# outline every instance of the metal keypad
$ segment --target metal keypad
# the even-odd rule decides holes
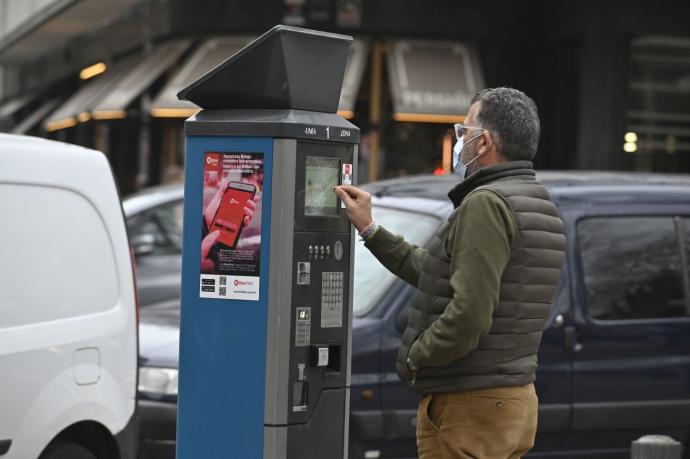
[[[296,307],[295,336],[295,347],[310,346],[311,322],[311,307]]]
[[[321,328],[337,328],[342,327],[343,317],[343,290],[344,272],[322,272],[322,279],[321,314]]]

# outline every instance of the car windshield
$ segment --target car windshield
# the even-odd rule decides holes
[[[371,253],[363,244],[357,244],[355,250],[353,312],[355,316],[362,316],[369,312],[395,281],[396,276],[389,272]],[[406,241],[412,244],[424,246],[431,237],[439,224],[439,220],[435,217],[418,213],[378,206],[374,206],[372,211],[374,220],[383,226],[390,232],[403,235]]]

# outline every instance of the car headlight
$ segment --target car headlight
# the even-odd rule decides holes
[[[172,395],[177,396],[178,392],[178,370],[170,368],[144,367],[139,368],[139,376],[138,391],[152,393],[163,395]]]

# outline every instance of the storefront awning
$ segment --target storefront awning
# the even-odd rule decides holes
[[[151,53],[144,56],[112,85],[108,93],[92,108],[91,115],[93,119],[111,119],[124,118],[126,114],[126,108],[138,97],[157,79],[175,63],[189,46],[190,42],[186,40],[174,40],[162,44],[156,47]]]
[[[51,112],[57,107],[61,100],[56,98],[55,99],[51,99],[43,103],[27,117],[19,122],[10,132],[14,134],[26,134],[31,129],[39,123]]]
[[[205,41],[187,60],[171,79],[155,99],[152,104],[151,115],[155,117],[186,118],[197,112],[200,108],[191,102],[178,100],[177,93],[237,52],[253,39],[252,37],[217,37]]]
[[[45,129],[49,131],[73,126],[79,121],[111,119],[118,119],[127,117],[126,108],[161,75],[168,70],[189,46],[189,40],[175,40],[158,45],[150,54],[133,56],[116,63],[103,74],[88,82],[54,112],[50,115],[44,124]]]
[[[478,54],[475,49],[470,46],[457,42],[410,40],[393,40],[387,43],[387,62],[394,107],[394,119],[398,121],[409,121],[450,123],[462,121],[469,108],[472,97],[485,86]]]
[[[44,123],[44,127],[47,131],[51,131],[71,127],[77,124],[78,121],[84,122],[91,119],[91,112],[96,105],[105,97],[109,94],[114,85],[118,83],[120,79],[130,71],[138,61],[138,57],[130,57],[114,64],[103,74],[90,80],[83,86],[72,96],[65,101],[57,110],[52,113]]]
[[[3,36],[0,40],[0,63],[30,62],[42,55],[49,54],[65,46],[69,41],[75,37],[93,30],[96,24],[103,24],[111,21],[142,0],[94,1],[66,0],[40,1],[45,6],[37,11],[19,26]]]
[[[345,118],[349,119],[354,116],[354,109],[362,79],[364,70],[366,67],[370,45],[368,41],[359,39],[355,39],[349,49],[342,89],[339,102],[338,113]]]

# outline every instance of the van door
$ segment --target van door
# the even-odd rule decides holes
[[[565,450],[595,450],[598,458],[606,453],[627,458],[631,441],[645,434],[664,433],[682,441],[686,440],[690,418],[690,309],[688,287],[686,246],[690,246],[685,220],[658,206],[641,215],[638,207],[627,212],[624,207],[616,206],[579,219],[576,227],[577,251],[575,283],[573,291],[576,304],[576,321],[564,328],[564,337],[574,356],[573,379],[573,416],[570,430],[565,439]]]
[[[536,376],[535,386],[539,402],[538,429],[534,448],[530,451],[543,457],[550,457],[553,453],[557,458],[563,447],[563,433],[567,430],[571,417],[571,407],[570,403],[572,378],[572,355],[564,347],[563,329],[571,319],[571,311],[569,288],[569,271],[566,264],[562,270],[559,284],[553,304],[550,318],[544,330],[538,354],[539,364]]]
[[[108,209],[97,209],[92,200],[77,192],[55,186],[7,183],[0,178],[0,255],[0,373],[2,380],[0,395],[0,452],[7,449],[7,459],[37,457],[45,446],[63,429],[81,421],[98,422],[115,434],[123,430],[133,416],[136,381],[136,329],[132,274],[128,262],[126,270],[118,270],[123,261],[130,262],[119,203],[114,192]],[[94,434],[75,431],[70,441],[77,443]]]

